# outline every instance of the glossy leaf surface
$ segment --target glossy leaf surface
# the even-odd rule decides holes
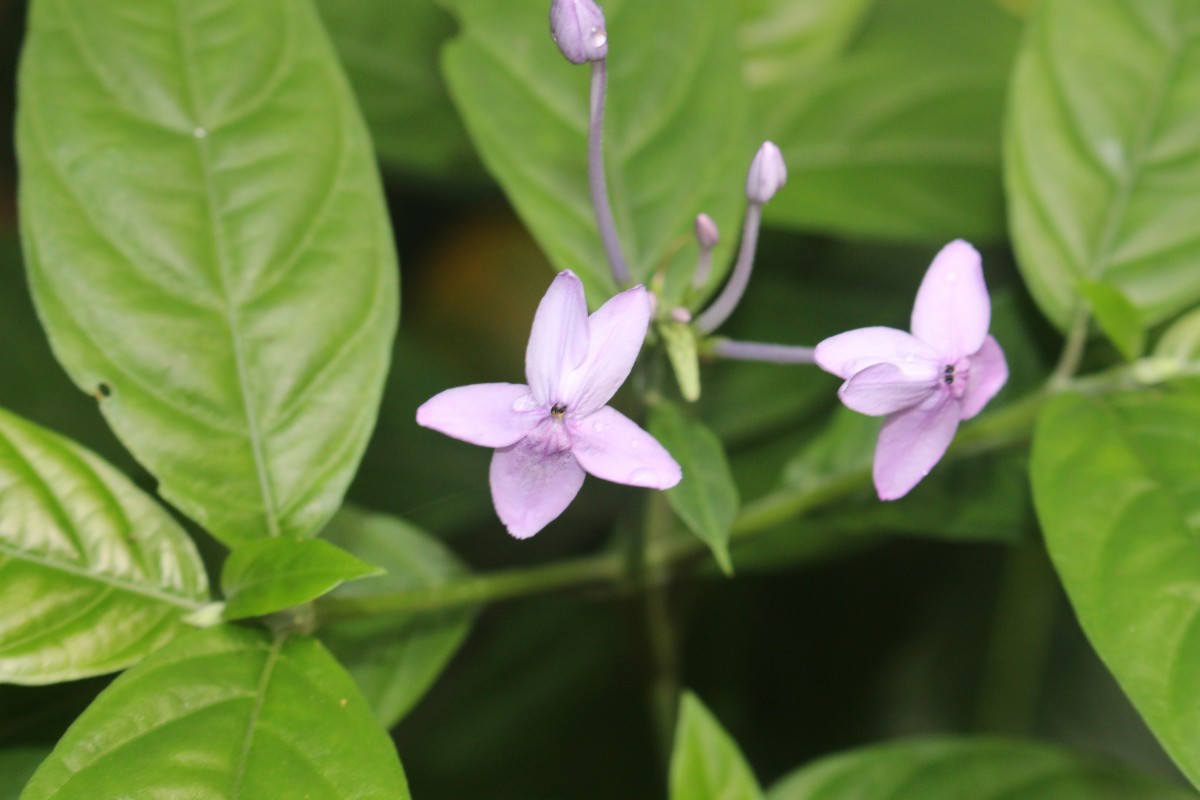
[[[311,6],[287,0],[145,3],[138,0],[34,0],[20,75],[19,143],[23,240],[33,292],[56,354],[79,387],[98,396],[107,419],[123,442],[159,481],[161,494],[229,545],[271,535],[311,535],[336,509],[373,425],[396,319],[396,263],[370,142],[335,57]]]
[[[687,418],[680,409],[665,401],[652,409],[649,425],[649,432],[663,444],[679,463],[683,471],[683,478],[678,485],[666,491],[668,501],[679,517],[693,533],[708,545],[721,569],[727,574],[733,573],[728,546],[732,522],[739,508],[739,495],[721,442],[703,423]]]
[[[385,727],[393,727],[425,693],[466,638],[476,610],[462,607],[425,612],[404,613],[376,619],[335,623],[321,628],[321,637],[355,679],[373,710]],[[371,514],[349,508],[339,511],[322,536],[362,558],[386,568],[386,574],[342,586],[333,593],[341,597],[364,597],[376,594],[434,587],[466,572],[463,566],[445,546],[424,532],[396,518]]]
[[[722,273],[744,199],[744,178],[756,146],[747,136],[747,109],[737,50],[735,5],[721,0],[613,0],[604,3],[609,49],[608,98],[605,135],[608,182],[616,223],[635,282],[647,282],[655,271],[667,265],[676,279],[668,282],[665,296],[675,300],[683,294],[697,252],[690,234],[697,213],[707,212],[727,234],[715,257],[714,282]],[[588,67],[572,65],[561,55],[547,31],[547,4],[499,2],[492,0],[447,0],[446,4],[463,25],[463,34],[446,48],[443,63],[452,95],[482,158],[556,268],[573,270],[585,281],[595,302],[612,295],[613,284],[598,236],[587,184]]]
[[[1192,391],[1143,393],[1104,400],[1072,395],[1057,398],[1042,414],[1036,431],[1031,467],[1035,503],[1052,559],[1088,638],[1167,751],[1193,782],[1200,782],[1200,584],[1200,555],[1195,546],[1200,529],[1200,483],[1197,468],[1200,445],[1200,391]]]
[[[1192,792],[1118,766],[1036,743],[981,738],[977,739],[916,740],[876,746],[823,758],[781,779],[767,794],[768,800],[925,800],[958,798],[976,800],[1184,800],[1195,796]]]
[[[741,28],[757,124],[762,133],[781,147],[791,175],[788,186],[765,208],[766,222],[833,232],[842,235],[942,242],[959,236],[979,241],[1003,237],[1004,223],[1000,163],[1003,98],[1020,23],[988,0],[891,0],[803,3],[757,1],[758,13],[745,18]],[[802,19],[806,11],[816,17],[812,24],[770,25],[772,19]]]
[[[1200,217],[1195,212],[1195,199],[1200,190],[1200,6],[1189,0],[1156,0],[1139,4],[1115,0],[1045,0],[1033,14],[1014,73],[1006,135],[1006,175],[1012,236],[1025,280],[1043,312],[1061,329],[1067,328],[1081,299],[1081,284],[1097,280],[1111,284],[1138,309],[1143,326],[1158,322],[1200,300]]]
[[[762,793],[753,774],[734,741],[698,698],[689,691],[681,696],[679,717],[670,767],[669,788],[670,800],[760,800]]]
[[[33,684],[54,683],[114,671],[142,659],[176,634],[183,616],[207,600],[207,577],[194,545],[170,514],[109,465],[82,447],[0,410],[0,609],[0,681]]]
[[[228,620],[265,615],[307,602],[323,595],[342,583],[381,573],[382,569],[363,561],[325,541],[313,540],[268,539],[248,543],[234,550],[222,566],[221,582],[226,599],[223,617]]]
[[[404,773],[390,740],[380,728],[351,679],[315,639],[297,636],[274,638],[264,631],[225,625],[182,638],[117,679],[74,724],[31,780],[21,800],[60,800],[109,797],[309,798],[313,800],[404,800],[409,796]]]

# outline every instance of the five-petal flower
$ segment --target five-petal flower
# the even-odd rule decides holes
[[[644,341],[651,315],[650,296],[641,285],[616,295],[589,317],[582,285],[574,274],[565,270],[555,278],[537,309],[526,353],[527,385],[507,383],[478,384],[449,389],[431,398],[417,410],[417,423],[470,443],[496,448],[490,467],[490,483],[495,510],[511,534],[519,539],[532,536],[564,511],[579,491],[586,473],[617,483],[660,489],[670,488],[681,480],[681,468],[660,443],[635,423],[606,404],[628,376]]]
[[[1003,352],[989,332],[990,302],[983,276],[980,254],[969,244],[958,239],[939,251],[921,283],[912,312],[911,334],[889,327],[871,327],[849,331],[822,341],[814,352],[818,366],[846,380],[838,394],[848,408],[873,416],[887,415],[876,446],[873,468],[874,483],[881,500],[893,500],[905,495],[931,470],[948,448],[960,421],[974,417],[1007,381],[1008,369]]]

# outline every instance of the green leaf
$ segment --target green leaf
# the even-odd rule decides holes
[[[767,223],[830,231],[842,235],[942,242],[959,236],[983,241],[1003,238],[1004,223],[1000,165],[1002,108],[1009,69],[1018,38],[1019,22],[987,0],[857,0],[846,3],[816,3],[814,14],[833,18],[816,39],[808,26],[796,26],[788,46],[749,34],[771,22],[772,17],[745,19],[742,28],[754,107],[761,130],[781,147],[789,168],[790,182],[765,209]],[[814,5],[775,0],[764,4],[769,11],[799,15]]]
[[[222,0],[148,4],[137,0],[34,0],[20,74],[19,144],[23,241],[33,292],[56,354],[79,387],[96,394],[115,433],[158,480],[161,494],[230,546],[270,535],[305,537],[319,528],[339,505],[374,423],[397,315],[396,262],[369,139],[319,21],[308,3],[279,0],[232,4]]]
[[[476,609],[468,607],[393,615],[378,619],[336,623],[321,628],[320,636],[354,678],[380,721],[388,728],[399,722],[425,693],[468,635]],[[361,557],[386,568],[388,574],[345,585],[334,591],[334,596],[357,597],[435,587],[465,573],[463,565],[437,540],[396,518],[345,508],[334,517],[323,536]]]
[[[478,164],[438,69],[440,47],[454,34],[455,26],[451,17],[431,0],[318,0],[316,4],[352,85],[372,135],[377,154],[387,167],[432,176],[450,176],[478,170]]]
[[[1171,360],[1181,364],[1200,361],[1200,307],[1184,315],[1176,321],[1165,331],[1154,349],[1154,356]]]
[[[668,449],[682,467],[683,478],[679,484],[665,492],[668,502],[688,528],[709,547],[722,570],[728,575],[733,571],[728,549],[731,525],[739,509],[739,496],[723,447],[719,439],[701,422],[689,419],[672,403],[662,402],[652,408],[649,423],[649,432]]]
[[[1031,470],[1035,503],[1052,559],[1088,638],[1169,754],[1193,783],[1200,783],[1200,577],[1200,555],[1194,546],[1200,531],[1200,482],[1196,481],[1200,443],[1200,390],[1130,394],[1106,400],[1070,395],[1057,398],[1042,412],[1035,434]]]
[[[1185,800],[1196,797],[1192,792],[1116,765],[1036,743],[982,738],[917,740],[873,746],[823,758],[784,777],[767,793],[768,800],[945,800],[957,798],[976,800]]]
[[[1081,284],[1080,291],[1089,304],[1099,326],[1127,361],[1133,361],[1141,356],[1145,345],[1145,331],[1138,311],[1119,289],[1108,283],[1102,282],[1089,282]]]
[[[17,748],[6,750],[0,750],[0,800],[18,800],[24,786],[37,767],[48,754],[50,750],[39,748]]]
[[[118,678],[72,726],[31,780],[21,800],[62,800],[127,797],[135,787],[138,797],[307,798],[314,800],[404,800],[410,797],[402,767],[390,740],[380,728],[349,676],[314,638],[295,636],[274,636],[264,631],[225,625],[182,638]]]
[[[192,542],[165,509],[137,489],[128,479],[83,447],[0,410],[0,609],[0,681],[27,684],[55,683],[118,670],[143,658],[176,634],[182,617],[208,599],[206,573]]]
[[[722,231],[734,231],[744,201],[744,177],[755,150],[747,131],[748,105],[742,85],[736,42],[736,7],[725,0],[610,0],[604,3],[609,45],[609,58],[605,142],[608,182],[616,222],[634,280],[646,283],[660,267],[669,269],[662,302],[674,303],[686,292],[697,253],[691,235],[695,215],[702,211],[712,216]],[[614,288],[598,236],[587,183],[588,68],[569,64],[557,49],[547,31],[547,4],[496,2],[492,0],[444,0],[463,25],[463,34],[445,49],[443,66],[451,92],[484,162],[556,267],[577,272],[595,299],[610,296]],[[720,274],[735,237],[726,235],[713,260]]]
[[[236,548],[224,563],[221,575],[221,584],[226,597],[223,619],[232,620],[269,614],[305,603],[323,595],[345,582],[383,573],[383,569],[361,560],[326,541],[312,540],[268,539],[251,542]]]
[[[696,335],[694,330],[689,324],[672,321],[659,323],[656,328],[662,338],[664,345],[683,399],[689,402],[697,402],[701,393],[700,375]]]
[[[671,800],[760,800],[762,793],[753,774],[735,743],[697,697],[689,691],[681,696],[679,717],[670,767],[670,789],[669,796]]]
[[[1086,282],[1103,281],[1115,287],[1137,310],[1144,326],[1161,321],[1200,300],[1200,219],[1194,209],[1200,185],[1200,5],[1188,0],[1130,3],[1123,0],[1047,0],[1039,4],[1029,24],[1014,73],[1005,136],[1005,168],[1012,236],[1024,278],[1043,312],[1062,330],[1069,328]]]

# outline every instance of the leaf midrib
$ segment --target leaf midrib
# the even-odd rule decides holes
[[[267,468],[264,441],[249,385],[248,374],[236,309],[231,301],[233,284],[227,243],[214,192],[214,182],[209,149],[209,136],[213,135],[212,125],[200,118],[197,96],[197,83],[194,50],[184,17],[183,0],[176,0],[175,4],[184,70],[188,105],[193,120],[198,127],[207,131],[207,136],[193,137],[199,154],[207,211],[215,248],[224,316],[229,332],[247,434],[263,504],[263,515],[269,536],[276,537],[280,535],[280,529],[277,508]]]

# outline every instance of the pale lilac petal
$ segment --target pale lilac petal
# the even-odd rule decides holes
[[[533,323],[526,353],[526,376],[534,395],[542,404],[549,405],[560,401],[560,384],[564,375],[577,368],[586,358],[588,351],[588,326],[586,301],[582,284],[571,271],[563,271],[556,276],[539,305]]]
[[[568,449],[549,453],[542,443],[530,437],[514,445],[495,450],[489,472],[493,502],[498,515],[512,536],[522,539],[531,537],[560,515],[576,496],[583,482],[585,474]]]
[[[942,363],[939,353],[909,333],[888,327],[877,326],[852,330],[823,340],[815,348],[814,359],[822,369],[848,380],[862,370],[879,363],[893,363],[908,377],[915,380],[932,380],[940,370]]]
[[[445,390],[427,401],[417,409],[416,420],[420,425],[473,444],[489,447],[503,447],[513,444],[531,432],[543,418],[548,416],[546,409],[533,401],[529,386],[507,383],[490,383],[464,386]]]
[[[971,245],[961,240],[956,240],[943,248],[937,255],[926,273],[918,292],[913,309],[911,329],[915,336],[933,347],[950,363],[976,352],[982,345],[990,324],[990,301],[984,280],[980,255]]]
[[[977,415],[1006,383],[1009,374],[1006,359],[1001,348],[994,338],[989,334],[978,352],[970,357],[970,372],[966,390],[960,401],[960,419],[965,420]]]
[[[857,373],[840,388],[838,394],[843,403],[852,410],[871,416],[879,416],[894,413],[918,404],[931,394],[938,391],[937,379],[921,381],[909,379],[898,367],[890,363],[879,363]]]
[[[666,489],[678,484],[682,475],[680,466],[661,444],[645,430],[616,410],[605,406],[570,427],[572,451],[582,468],[596,477],[622,484],[659,489]]]
[[[877,493],[881,500],[893,500],[904,496],[926,475],[944,454],[953,438],[959,422],[958,403],[950,393],[937,393],[920,405],[894,415],[885,420],[878,440],[874,458],[873,473]]]
[[[565,377],[561,386],[562,399],[571,413],[586,415],[603,406],[609,401],[629,375],[644,342],[650,318],[650,294],[641,286],[636,286],[613,297],[589,317],[590,338],[587,356],[582,365]]]

